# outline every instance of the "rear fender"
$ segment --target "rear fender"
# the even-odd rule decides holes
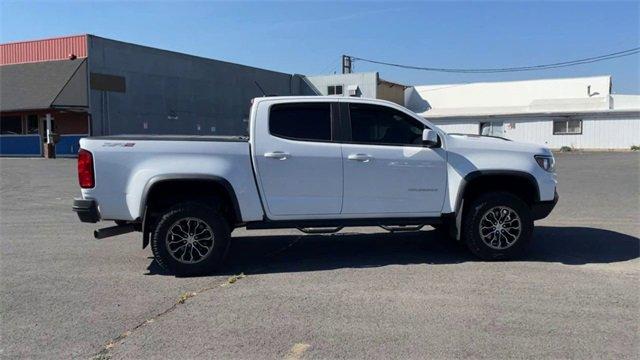
[[[231,202],[231,205],[234,212],[234,216],[241,221],[242,220],[242,216],[239,204],[236,195],[236,193],[232,185],[225,179],[219,176],[202,174],[164,174],[162,175],[158,175],[150,179],[145,186],[143,190],[140,205],[140,214],[145,214],[148,203],[148,196],[153,188],[155,186],[163,182],[172,181],[191,181],[189,180],[197,181],[201,180],[210,181],[220,185],[224,188]]]

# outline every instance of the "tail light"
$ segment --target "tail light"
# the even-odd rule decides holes
[[[84,149],[80,149],[78,153],[78,164],[77,162],[79,184],[81,188],[92,188],[95,186],[95,182],[93,166],[93,158],[92,153]]]

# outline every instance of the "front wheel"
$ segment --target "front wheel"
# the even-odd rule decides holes
[[[529,243],[533,229],[533,221],[529,207],[517,196],[504,192],[496,192],[483,195],[472,201],[463,218],[462,233],[465,243],[472,253],[484,260],[499,260],[510,259],[520,255]]]
[[[164,213],[161,217],[152,235],[151,246],[156,261],[164,268],[179,276],[191,276],[208,274],[218,269],[222,262],[229,244],[230,232],[226,220],[211,208],[197,203],[184,203],[175,206]]]

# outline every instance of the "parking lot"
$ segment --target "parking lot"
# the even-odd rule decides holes
[[[139,233],[95,241],[91,235],[96,225],[80,223],[71,209],[71,199],[79,193],[73,159],[1,159],[0,215],[1,321],[0,357],[59,358],[242,358],[494,358],[517,357],[574,358],[639,358],[640,350],[639,183],[640,153],[558,153],[560,203],[549,218],[538,222],[530,252],[520,260],[507,262],[482,262],[474,259],[460,246],[439,238],[429,227],[417,232],[390,234],[376,228],[348,228],[335,235],[302,235],[297,230],[249,232],[236,229],[225,272],[213,277],[177,278],[166,274],[154,263],[150,249],[142,250]]]

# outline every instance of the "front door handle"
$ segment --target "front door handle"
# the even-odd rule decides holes
[[[264,154],[264,157],[269,158],[271,158],[281,160],[286,160],[289,156],[289,154],[285,152],[279,151],[275,151],[271,152],[268,152]]]
[[[362,162],[369,162],[372,158],[371,156],[367,154],[363,154],[359,153],[360,154],[352,154],[348,155],[348,160],[350,160]]]

